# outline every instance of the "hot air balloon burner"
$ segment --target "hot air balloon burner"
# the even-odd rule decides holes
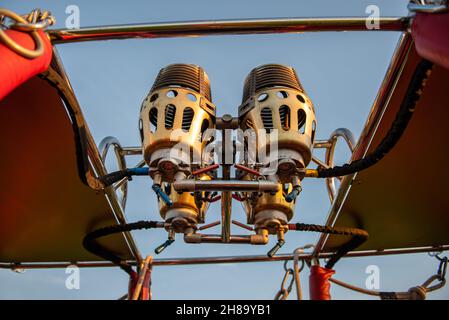
[[[197,224],[204,222],[204,215],[209,204],[204,201],[198,201],[198,198],[207,198],[207,193],[198,191],[194,193],[186,192],[179,193],[173,189],[173,182],[183,180],[195,170],[211,164],[212,159],[203,156],[203,152],[207,142],[203,137],[205,132],[215,127],[215,107],[211,101],[211,94],[208,76],[201,67],[187,64],[174,64],[161,69],[149,93],[142,103],[139,120],[143,157],[149,168],[149,174],[153,180],[153,189],[157,195],[160,214],[166,223],[169,234],[190,232],[196,229]],[[210,179],[209,172],[197,177],[201,179]],[[160,252],[164,248],[159,247]]]
[[[248,154],[243,159],[243,164],[251,168],[257,167],[264,178],[279,183],[279,191],[270,193],[258,194],[244,194],[248,224],[254,224],[255,229],[266,229],[268,233],[278,235],[279,245],[283,244],[283,236],[288,229],[287,225],[293,216],[295,200],[301,190],[301,181],[305,175],[305,169],[311,160],[316,126],[316,121],[313,105],[303,88],[294,69],[283,65],[270,64],[257,67],[251,71],[245,80],[242,103],[239,109],[239,120],[240,126],[243,131],[251,130],[255,137],[255,159]],[[251,174],[242,174],[242,179],[251,179]],[[249,150],[250,144],[244,149]]]
[[[211,101],[209,80],[205,72],[197,65],[175,64],[162,69],[159,73],[152,88],[143,103],[140,115],[140,130],[142,141],[142,153],[154,183],[152,188],[158,196],[159,210],[170,238],[156,249],[157,254],[173,242],[176,233],[183,233],[185,242],[190,243],[246,243],[260,245],[267,244],[269,235],[277,235],[278,242],[268,255],[273,255],[284,243],[284,235],[293,216],[295,201],[301,190],[301,181],[304,177],[305,168],[311,161],[316,122],[313,106],[301,85],[293,68],[280,65],[266,65],[253,69],[244,82],[243,101],[237,118],[227,115],[215,119],[215,107]],[[241,200],[247,217],[247,225],[236,224],[255,233],[248,235],[231,235],[231,212],[233,199]],[[210,203],[221,199],[221,221],[198,227],[205,222],[205,215]],[[254,142],[247,139],[237,143],[229,133],[236,130],[242,132],[251,131]],[[221,142],[204,139],[207,128],[221,131]],[[221,223],[221,234],[206,234],[199,232]],[[213,144],[217,154],[213,155],[206,151]],[[234,164],[236,169],[234,178],[231,168]],[[237,146],[243,146],[243,152],[237,151]],[[236,160],[238,154],[241,159]]]

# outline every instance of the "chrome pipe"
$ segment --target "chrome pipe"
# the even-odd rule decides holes
[[[355,139],[353,133],[349,129],[345,128],[338,128],[331,133],[329,140],[330,146],[326,149],[325,158],[325,162],[328,167],[334,167],[334,155],[337,141],[340,137],[344,139],[348,146],[350,150],[351,154],[353,153],[356,145]],[[329,198],[331,205],[337,193],[336,189],[335,178],[326,178],[326,184]]]
[[[121,149],[121,153],[126,156],[137,155],[141,155],[142,153],[142,148],[140,147],[122,147]]]
[[[221,192],[221,218],[222,222],[221,235],[221,241],[225,243],[231,243],[231,227],[232,205],[232,192]],[[224,160],[226,157],[226,152],[229,152],[230,140],[229,133],[231,132],[222,129],[222,145],[224,146],[222,155]],[[231,173],[230,166],[226,164],[222,164],[222,176],[225,181],[230,181],[231,177]],[[232,117],[225,116],[225,119],[232,121]],[[224,123],[229,123],[229,121],[224,121]]]
[[[194,234],[190,235],[185,235],[184,238],[187,244],[188,243],[239,243],[250,244],[251,242],[251,236],[247,235],[241,235],[229,236],[229,238],[227,241],[223,241],[223,239],[222,235],[206,234]]]
[[[166,266],[208,264],[242,263],[259,262],[266,262],[289,261],[294,259],[294,254],[278,254],[270,258],[265,255],[220,256],[222,257],[203,257],[181,258],[156,259],[152,261],[152,266]],[[92,267],[118,267],[110,262],[84,262],[72,263],[68,262],[48,263],[25,263],[21,264],[13,263],[7,263],[1,262],[0,269],[41,269],[64,268],[75,265],[81,268]],[[424,247],[396,249],[376,250],[354,251],[348,253],[342,258],[352,258],[359,257],[378,256],[435,252],[449,251],[449,244],[436,247]],[[334,253],[328,252],[321,253],[316,256],[310,253],[298,254],[298,260],[327,259]],[[126,261],[136,267],[137,261]]]
[[[277,192],[280,185],[276,182],[264,180],[253,181],[235,180],[205,180],[183,179],[185,180],[175,181],[173,184],[175,190],[179,192],[211,191],[229,191],[252,192]],[[223,195],[222,200],[223,202]]]
[[[327,17],[325,18],[288,18],[266,19],[222,20],[198,21],[172,22],[103,26],[89,27],[77,29],[60,29],[48,30],[48,34],[53,44],[69,43],[73,42],[107,40],[112,39],[149,38],[192,37],[215,35],[263,34],[278,33],[296,33],[328,31],[405,31],[408,27],[409,17],[379,17],[379,23],[380,29],[367,29],[366,24],[366,17]]]
[[[433,13],[438,13],[448,11],[449,9],[447,4],[421,4],[410,2],[407,7],[410,12],[414,12]]]
[[[328,140],[316,140],[313,147],[316,148],[329,148],[331,144],[330,143]]]
[[[215,221],[215,222],[200,226],[200,227],[197,229],[201,231],[204,230],[208,229],[221,224],[221,222],[219,221]]]
[[[127,167],[125,156],[122,151],[122,147],[118,139],[112,136],[106,136],[100,143],[98,149],[104,166],[106,166],[106,158],[109,150],[112,146],[114,148],[114,152],[116,156],[117,161],[119,170],[125,170]],[[121,206],[123,210],[125,210],[127,198],[128,188],[128,184],[127,186],[128,179],[123,179],[119,186],[114,186],[114,192],[120,188],[122,192],[122,197],[120,201]],[[117,195],[117,199],[119,198]]]
[[[221,195],[221,208],[222,230],[222,241],[226,243],[231,242],[231,226],[232,202],[232,193],[230,192],[222,192]]]
[[[327,169],[329,168],[329,166],[321,160],[315,156],[312,156],[312,161],[319,166]]]

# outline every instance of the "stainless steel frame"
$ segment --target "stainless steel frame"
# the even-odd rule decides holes
[[[370,139],[375,131],[390,97],[391,89],[395,86],[403,67],[412,44],[411,36],[408,31],[411,17],[380,17],[380,29],[366,29],[366,17],[349,17],[345,18],[293,18],[271,19],[222,20],[210,21],[172,22],[161,23],[106,26],[83,28],[76,30],[59,29],[47,31],[53,44],[57,44],[86,41],[93,41],[115,39],[146,38],[162,38],[222,35],[259,34],[284,33],[295,33],[329,31],[397,31],[404,32],[400,39],[385,77],[371,111],[360,140]],[[279,255],[273,258],[262,256],[169,259],[155,260],[153,265],[170,265],[208,263],[249,262],[291,260],[294,255]],[[340,192],[334,201],[326,225],[333,225],[343,202],[350,188],[350,184],[356,175],[343,178],[340,188],[344,192]],[[395,250],[350,252],[347,257],[423,252],[443,250],[448,250],[448,245],[439,248],[431,247]],[[299,259],[326,258],[329,254],[320,252],[327,237],[323,235],[320,239],[313,254],[302,255]],[[230,241],[229,224],[223,223],[223,233],[226,241]],[[122,148],[127,155],[140,154],[138,148]],[[79,266],[112,266],[110,263],[99,263],[92,264],[86,263]],[[64,264],[46,264],[42,267],[59,267],[68,265]],[[90,150],[94,157],[95,163],[95,150]],[[227,203],[226,199],[222,199],[222,203]],[[32,267],[38,264],[27,264]],[[110,196],[115,198],[115,192]],[[106,193],[110,193],[109,187]],[[229,217],[223,220],[228,221]],[[5,267],[4,263],[0,267]],[[97,171],[102,172],[101,168]]]
[[[380,29],[366,29],[366,17],[333,17],[331,18],[290,18],[266,19],[222,20],[175,22],[154,23],[90,27],[78,29],[63,29],[47,30],[53,44],[87,41],[93,41],[113,39],[148,38],[193,37],[212,35],[262,34],[279,33],[297,33],[327,31],[406,31],[409,25],[409,17],[381,17],[379,21]]]
[[[270,258],[265,255],[249,255],[233,256],[211,257],[174,258],[162,259],[155,259],[152,263],[153,266],[165,266],[188,265],[239,263],[264,262],[290,261],[294,259],[294,254],[279,254]],[[59,268],[65,268],[72,265],[75,265],[81,268],[114,267],[118,267],[110,262],[61,262],[59,263],[24,263],[20,264],[10,263],[0,263],[0,269],[9,269],[13,270],[28,269]],[[378,251],[354,251],[347,254],[343,258],[393,255],[432,252],[440,252],[449,250],[449,245],[443,245],[445,246],[433,247],[409,248],[405,249],[393,249]],[[311,253],[298,254],[298,260],[328,259],[333,253],[322,253],[315,255]],[[138,265],[138,261],[127,261],[132,265]]]

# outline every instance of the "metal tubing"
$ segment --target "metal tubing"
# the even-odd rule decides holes
[[[201,235],[201,243],[242,243],[247,244],[251,243],[251,239],[250,236],[243,235],[229,236],[229,237],[228,241],[224,242],[222,236],[223,235]]]
[[[414,12],[434,13],[445,12],[449,9],[447,4],[440,4],[442,5],[436,4],[419,4],[410,2],[407,7],[409,11]]]
[[[332,132],[329,140],[330,146],[326,149],[325,158],[326,164],[329,168],[334,166],[334,156],[336,144],[339,137],[343,138],[347,144],[350,150],[351,154],[354,152],[355,144],[356,144],[355,139],[352,133],[349,129],[343,128],[339,128]],[[326,178],[326,184],[331,205],[335,197],[336,193],[336,189],[335,180],[337,178]]]
[[[330,142],[327,140],[316,140],[313,147],[316,149],[319,148],[317,149],[324,148],[329,148],[330,146]]]
[[[231,192],[222,192],[221,199],[221,206],[222,228],[222,241],[226,243],[231,242],[231,225],[230,220],[231,222],[232,204],[232,196]]]
[[[141,290],[144,284],[146,276],[147,273],[150,272],[149,269],[153,259],[152,256],[147,256],[143,263],[143,265],[139,274],[138,282],[137,282],[136,286],[132,295],[132,300],[138,300],[141,292]]]
[[[328,31],[405,31],[409,24],[409,17],[379,17],[379,29],[367,29],[366,24],[366,17],[329,17],[324,18],[288,18],[266,19],[222,20],[198,21],[174,22],[104,26],[91,27],[76,29],[57,29],[47,31],[53,44],[114,39],[145,38],[194,37],[212,35],[264,34],[277,33],[296,33]]]
[[[232,224],[236,225],[242,228],[250,231],[254,231],[254,228],[248,225],[247,225],[235,220],[231,220]]]
[[[167,266],[186,265],[209,264],[239,263],[262,262],[290,261],[294,258],[293,254],[279,254],[269,259],[266,255],[251,255],[233,256],[211,257],[178,258],[158,259],[153,260],[152,266]],[[83,268],[88,267],[118,267],[110,262],[83,262],[75,263],[71,262],[51,263],[25,263],[21,264],[13,263],[3,263],[0,263],[0,269],[40,269],[63,268],[73,265]],[[432,247],[406,248],[400,249],[376,250],[356,251],[350,252],[342,258],[345,258],[392,255],[447,251],[449,250],[449,245],[442,245],[444,246]],[[328,252],[321,253],[316,256],[310,253],[305,253],[298,256],[298,260],[327,259],[334,253]],[[137,265],[136,261],[127,261],[132,265]]]
[[[235,164],[234,167],[239,170],[245,171],[246,172],[257,176],[261,176],[260,172],[254,169],[249,168],[239,164]]]
[[[193,174],[194,176],[202,174],[219,168],[220,165],[219,164],[215,164],[204,168],[199,169],[192,172],[192,176]]]
[[[229,184],[231,180],[231,167],[228,160],[234,160],[234,148],[230,129],[229,128],[232,124],[233,117],[227,114],[220,118],[221,135],[222,139],[221,143],[222,161],[222,179],[225,184]],[[222,223],[221,234],[221,241],[224,243],[231,243],[231,227],[232,205],[232,194],[229,190],[223,189],[221,195],[221,219]],[[238,126],[238,120],[233,122]],[[228,159],[230,155],[232,159]],[[218,180],[211,180],[216,182]]]
[[[179,181],[175,181],[173,185],[175,190],[182,192],[209,191],[221,191],[260,192],[277,192],[279,187],[278,183],[271,181],[262,180],[256,181],[232,180],[202,180],[187,179]]]
[[[122,147],[120,143],[117,138],[110,136],[106,136],[100,143],[98,149],[104,166],[106,166],[106,158],[109,150],[111,146],[114,148],[119,170],[125,170],[127,167],[125,156],[122,152]],[[126,205],[128,189],[128,184],[127,186],[128,179],[122,179],[123,182],[119,185],[122,193],[122,197],[120,201],[121,206],[124,211]],[[114,190],[115,191],[118,189],[115,185]]]
[[[211,228],[215,226],[219,225],[222,223],[219,221],[215,221],[215,222],[200,226],[198,229],[199,230],[205,230],[209,228]]]
[[[123,155],[128,156],[137,155],[141,155],[142,153],[142,148],[140,147],[122,147],[121,152]]]

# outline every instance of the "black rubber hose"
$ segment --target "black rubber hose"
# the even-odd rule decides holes
[[[102,228],[93,231],[89,233],[84,237],[83,242],[83,247],[89,252],[113,263],[118,266],[130,275],[134,273],[131,265],[121,258],[99,244],[97,241],[99,238],[110,235],[124,232],[128,232],[134,230],[157,228],[159,223],[155,221],[137,221],[139,222],[125,224],[121,225],[115,225]]]
[[[103,176],[100,176],[98,179],[103,183],[104,187],[107,187],[123,179],[124,178],[130,178],[133,176],[144,176],[148,175],[149,171],[149,167],[144,167],[142,168],[129,168],[109,173]]]
[[[333,268],[337,261],[347,253],[355,249],[365,242],[369,237],[369,233],[362,229],[354,228],[338,227],[324,226],[312,224],[296,223],[295,226],[295,230],[300,231],[320,232],[320,233],[340,235],[352,236],[352,239],[340,247],[334,255],[327,262],[325,267],[329,269]]]
[[[386,135],[375,150],[363,158],[344,165],[326,169],[324,168],[318,168],[318,173],[317,177],[321,178],[336,177],[348,175],[361,171],[370,167],[380,161],[397,143],[400,139],[408,125],[428,79],[430,75],[433,65],[430,61],[423,59],[417,66],[407,89],[406,93],[399,110],[389,130]]]

